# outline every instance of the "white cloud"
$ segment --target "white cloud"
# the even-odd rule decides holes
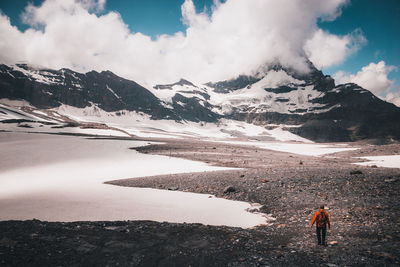
[[[388,93],[386,96],[385,100],[388,102],[390,102],[394,104],[399,107],[400,107],[400,87],[399,90],[396,92],[392,93]]]
[[[396,85],[395,80],[388,79],[388,75],[393,71],[397,71],[397,67],[388,65],[383,61],[376,63],[371,62],[369,65],[363,67],[360,71],[355,74],[349,74],[342,71],[339,71],[333,75],[335,80],[336,84],[349,83],[355,83],[370,91],[385,101],[390,102],[400,107],[400,87]]]
[[[320,29],[315,32],[313,37],[307,41],[304,48],[307,55],[317,68],[323,68],[342,63],[349,55],[358,51],[361,46],[366,43],[366,39],[363,35],[360,29],[357,29],[351,33],[347,35],[343,36],[339,36],[328,33],[323,31]]]
[[[388,93],[394,87],[395,83],[394,81],[388,78],[388,74],[397,68],[394,66],[390,66],[386,65],[384,61],[381,61],[376,64],[372,62],[368,65],[363,67],[357,74],[349,74],[342,71],[339,71],[333,76],[337,83],[346,83],[350,82],[355,83],[370,91],[378,96],[382,96]]]
[[[0,40],[0,62],[11,63],[22,60],[27,62],[52,68],[68,67],[78,71],[97,70],[110,70],[121,76],[143,83],[151,84],[161,82],[172,82],[182,77],[198,82],[226,79],[242,73],[250,73],[264,64],[278,60],[284,65],[303,71],[307,71],[305,60],[305,49],[314,58],[315,53],[312,48],[313,42],[308,40],[317,38],[320,43],[325,44],[324,48],[333,49],[327,44],[331,41],[335,41],[338,47],[338,58],[342,60],[356,47],[358,42],[353,40],[351,35],[342,37],[322,32],[315,23],[319,19],[331,20],[340,14],[340,8],[347,0],[229,0],[223,3],[216,0],[210,16],[205,13],[196,13],[192,0],[186,0],[182,6],[182,21],[187,26],[186,33],[179,32],[173,35],[162,35],[154,40],[144,34],[131,32],[118,13],[110,12],[100,15],[96,12],[104,8],[105,0],[46,0],[40,7],[28,5],[23,16],[24,21],[32,27],[23,33],[10,25],[8,18],[4,15],[0,15],[0,35],[7,37]],[[325,58],[320,63],[322,67],[337,63],[337,59]]]
[[[29,25],[33,27],[37,26],[41,24],[45,25],[49,25],[49,24],[59,20],[58,15],[80,16],[90,12],[98,12],[104,10],[106,0],[45,0],[39,8],[34,6],[32,3],[28,3],[25,9],[25,12],[21,14],[21,18],[24,23]]]

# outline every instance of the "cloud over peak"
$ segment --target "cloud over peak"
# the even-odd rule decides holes
[[[110,70],[120,75],[149,85],[160,82],[173,82],[182,77],[198,82],[214,81],[231,78],[239,74],[249,74],[263,65],[278,61],[283,65],[302,71],[307,71],[306,56],[317,66],[324,67],[341,62],[365,40],[361,32],[355,32],[345,36],[338,36],[324,32],[317,27],[317,19],[332,20],[338,16],[346,0],[228,0],[223,3],[215,0],[210,15],[206,12],[197,13],[192,0],[185,0],[181,8],[182,14],[182,21],[187,27],[185,33],[179,32],[173,35],[160,35],[154,40],[144,34],[130,31],[118,12],[95,13],[104,9],[105,0],[45,0],[41,6],[28,5],[22,18],[32,27],[23,32],[12,26],[7,16],[0,14],[0,35],[4,37],[0,41],[0,62],[9,63],[21,61],[53,68],[68,67],[78,71],[99,70]],[[322,57],[327,48],[335,57]]]
[[[348,56],[358,51],[362,45],[364,45],[367,41],[360,29],[356,29],[352,32],[344,36],[333,35],[322,30],[318,29],[314,34],[312,38],[306,41],[304,48],[307,55],[317,68],[323,68],[342,63]]]
[[[389,73],[397,69],[395,66],[389,66],[383,61],[376,63],[371,62],[369,65],[363,67],[360,71],[355,74],[349,74],[342,71],[338,71],[334,76],[334,79],[339,83],[348,83],[350,82],[355,83],[369,90],[373,93],[377,95],[383,95],[387,93],[392,89],[394,85],[394,81],[388,78]]]

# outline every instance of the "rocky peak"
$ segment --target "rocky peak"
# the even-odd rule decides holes
[[[164,89],[172,90],[174,86],[188,86],[196,88],[198,87],[192,83],[191,82],[184,79],[180,79],[178,82],[170,84],[159,85],[155,85],[153,88],[157,90],[166,90]]]
[[[206,85],[214,89],[215,92],[220,93],[224,93],[224,94],[240,89],[244,88],[259,81],[261,79],[253,76],[243,75],[239,75],[238,77],[233,79],[221,81],[219,82],[209,82],[204,85]]]

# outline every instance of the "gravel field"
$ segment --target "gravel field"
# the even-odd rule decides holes
[[[146,221],[52,223],[36,221],[10,221],[0,222],[0,266],[32,265],[73,266],[81,265],[122,266],[379,266],[398,266],[400,262],[400,212],[399,205],[400,169],[357,166],[349,163],[360,162],[355,157],[371,155],[392,155],[400,152],[400,145],[372,146],[357,144],[362,149],[317,157],[303,156],[251,147],[192,140],[158,140],[164,143],[135,148],[141,152],[203,161],[213,165],[241,168],[233,171],[219,171],[158,176],[112,181],[107,183],[120,186],[145,187],[210,194],[229,199],[260,203],[262,212],[272,215],[276,220],[270,225],[264,225],[249,229],[188,224],[161,223]],[[315,230],[310,229],[310,220],[320,204],[325,204],[330,215],[332,228],[327,237],[328,247],[316,246]]]

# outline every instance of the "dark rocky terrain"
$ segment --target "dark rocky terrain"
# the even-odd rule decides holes
[[[144,221],[109,222],[76,222],[72,223],[29,221],[12,221],[0,222],[0,266],[45,265],[62,266],[261,266],[398,266],[400,262],[400,206],[399,201],[400,169],[364,167],[349,164],[358,156],[390,154],[395,154],[400,148],[398,144],[383,146],[367,146],[357,151],[342,152],[324,157],[309,157],[249,147],[192,140],[163,140],[162,144],[136,148],[143,153],[151,153],[204,161],[216,165],[243,168],[238,170],[170,175],[113,181],[109,183],[116,185],[158,188],[211,194],[230,199],[257,202],[263,205],[261,211],[271,215],[277,219],[270,225],[260,226],[250,229],[194,224],[179,224]],[[309,225],[316,208],[322,203],[326,205],[331,218],[332,230],[328,232],[328,247],[317,246],[314,230]]]

